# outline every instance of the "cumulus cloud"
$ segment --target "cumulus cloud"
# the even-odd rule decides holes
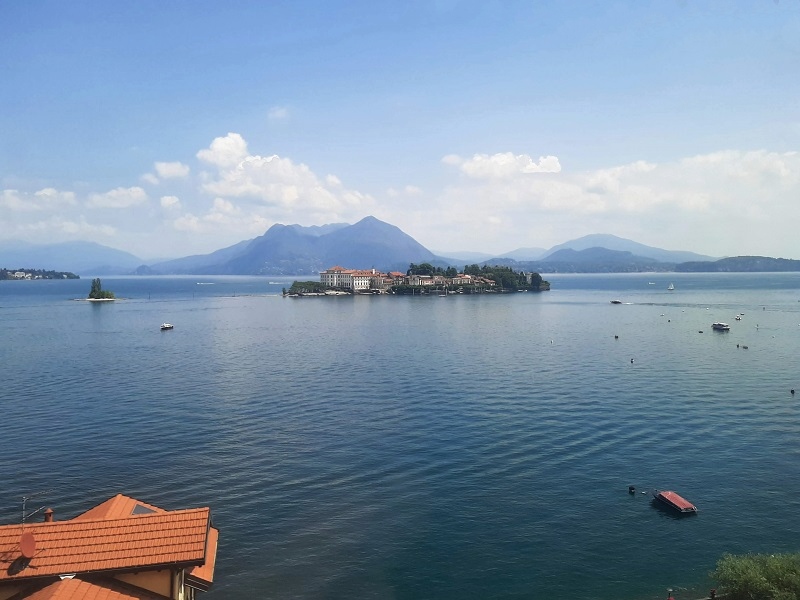
[[[221,168],[230,168],[234,167],[246,158],[248,154],[247,144],[243,137],[237,133],[229,133],[224,137],[218,137],[214,139],[208,149],[200,150],[196,156],[202,161]]]
[[[46,208],[51,208],[57,206],[72,206],[76,205],[76,201],[74,192],[68,191],[60,191],[53,188],[45,188],[34,193],[34,197]]]
[[[172,227],[179,231],[201,234],[227,232],[234,232],[245,235],[260,234],[266,230],[270,224],[263,217],[245,212],[231,202],[222,198],[215,198],[208,212],[202,215],[187,213],[173,220]]]
[[[22,192],[13,189],[3,190],[0,196],[0,206],[12,211],[19,212],[31,212],[47,210],[51,211],[70,206],[75,206],[77,203],[74,192],[66,191],[60,191],[53,188],[45,188],[33,193]]]
[[[157,175],[162,179],[182,178],[187,177],[190,171],[190,167],[180,162],[156,162],[154,165]]]
[[[160,183],[159,178],[155,174],[151,173],[146,173],[141,176],[141,180],[152,185],[156,185]]]
[[[163,209],[170,210],[177,210],[181,208],[181,203],[179,198],[175,196],[162,196],[160,199],[160,204]]]
[[[515,155],[510,152],[493,154],[476,154],[470,159],[464,159],[456,155],[445,156],[442,160],[445,164],[456,166],[468,177],[486,179],[499,179],[511,177],[521,174],[544,173],[557,173],[561,171],[561,166],[557,157],[553,156],[544,156],[539,158],[538,163],[529,155],[525,154]]]
[[[104,193],[91,194],[88,199],[87,205],[91,207],[104,208],[126,208],[146,202],[148,198],[146,193],[142,188],[137,187],[124,188],[120,187]]]
[[[256,207],[272,211],[277,215],[290,215],[300,210],[317,217],[336,219],[363,212],[364,207],[372,205],[373,201],[369,195],[346,188],[338,178],[332,175],[321,177],[314,173],[308,166],[277,155],[265,156],[248,154],[246,141],[239,134],[229,133],[226,137],[215,139],[209,148],[198,153],[200,159],[217,167],[217,173],[207,173],[201,187],[204,192],[220,198],[237,198]]]

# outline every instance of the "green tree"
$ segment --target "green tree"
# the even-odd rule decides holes
[[[90,292],[88,296],[89,299],[114,299],[115,297],[112,291],[104,290],[102,288],[101,281],[98,277],[92,280]]]
[[[437,272],[435,267],[429,263],[425,263],[419,264],[410,263],[410,266],[407,272],[407,275],[432,275]]]
[[[481,269],[478,264],[472,264],[470,265],[465,265],[464,270],[464,274],[470,275],[474,276],[482,274]]]
[[[711,577],[716,580],[728,600],[794,600],[800,597],[800,553],[787,554],[761,555],[751,554],[738,556],[726,554],[717,562],[716,569],[711,573]]]

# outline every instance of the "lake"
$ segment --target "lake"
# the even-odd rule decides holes
[[[215,277],[103,278],[103,287],[125,299],[99,304],[73,300],[87,296],[91,281],[0,281],[0,358],[3,364],[0,520],[19,522],[22,496],[48,489],[27,507],[53,506],[57,518],[69,518],[119,492],[168,509],[209,506],[221,535],[214,589],[205,598],[424,598],[661,599],[671,587],[681,599],[702,597],[714,583],[707,576],[723,553],[798,551],[800,495],[800,398],[789,391],[800,386],[800,274],[660,274],[548,276],[550,292],[475,296],[282,298],[293,278]],[[643,490],[674,489],[699,507],[699,515],[681,519],[654,507]],[[715,320],[729,322],[730,332],[711,331]],[[158,330],[164,320],[176,326],[171,332]]]

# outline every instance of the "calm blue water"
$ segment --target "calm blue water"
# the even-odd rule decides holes
[[[553,291],[502,296],[386,297],[284,299],[278,293],[292,278],[105,278],[102,285],[126,300],[100,305],[71,300],[87,295],[91,281],[0,282],[0,433],[0,521],[19,521],[22,495],[50,489],[44,500],[32,500],[28,507],[53,506],[57,518],[69,518],[120,491],[169,509],[210,505],[222,538],[215,587],[206,598],[424,598],[659,599],[672,587],[678,598],[699,598],[713,585],[707,576],[722,553],[800,551],[800,273],[747,275],[549,275]],[[675,489],[700,507],[697,517],[678,519],[651,506],[646,495],[626,493],[629,487]],[[717,319],[732,324],[728,334],[710,331]],[[173,332],[158,331],[163,320],[176,324]]]

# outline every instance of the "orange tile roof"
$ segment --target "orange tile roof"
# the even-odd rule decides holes
[[[20,556],[19,543],[23,529],[21,525],[8,525],[0,527],[0,581],[16,579],[74,573],[142,568],[176,564],[199,566],[204,563],[210,524],[210,508],[199,508],[136,515],[118,518],[84,519],[26,524],[23,531],[33,533],[36,541],[36,551],[26,568],[18,571],[15,567]]]
[[[72,520],[101,519],[129,517],[133,515],[133,511],[139,506],[154,512],[166,512],[164,509],[145,503],[128,496],[121,494],[117,495],[73,518]]]
[[[202,565],[194,567],[187,573],[187,582],[191,585],[206,590],[210,587],[213,582],[213,578],[217,553],[219,531],[212,526],[209,531],[206,548],[206,560]]]
[[[26,600],[161,600],[163,596],[158,595],[111,580],[106,579],[95,583],[75,578],[76,579],[66,579],[57,581],[39,590],[25,596]]]

